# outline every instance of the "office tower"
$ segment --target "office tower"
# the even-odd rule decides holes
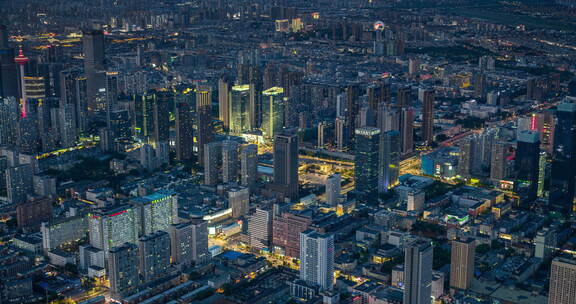
[[[176,105],[175,117],[176,129],[176,159],[181,162],[190,161],[193,157],[193,127],[194,123],[193,118],[192,109],[189,103],[185,102],[178,102]]]
[[[20,203],[27,200],[27,197],[33,193],[33,169],[31,165],[27,164],[25,165],[19,165],[6,169],[6,180],[7,196],[8,202],[13,204]]]
[[[240,159],[241,165],[241,185],[250,189],[250,191],[254,191],[258,177],[258,146],[254,144],[250,144],[242,147]]]
[[[25,90],[27,98],[32,99],[42,99],[46,97],[46,94],[45,81],[44,77],[33,77],[29,76],[24,78],[25,84]]]
[[[204,146],[214,140],[213,130],[212,107],[212,97],[211,88],[206,86],[199,86],[196,91],[196,103],[197,125],[197,136],[196,134],[198,145],[198,160],[199,164],[202,164],[204,159]]]
[[[212,142],[204,145],[204,155],[203,159],[204,169],[204,185],[214,186],[218,183],[219,179],[220,164],[221,162],[222,146],[221,142]]]
[[[218,86],[219,113],[219,118],[223,123],[225,131],[229,129],[230,123],[230,92],[232,87],[231,83],[225,75],[219,79]]]
[[[17,133],[16,135],[19,152],[26,154],[32,155],[39,151],[40,143],[40,139],[37,116],[36,113],[30,113],[25,117],[21,118],[17,123]]]
[[[572,304],[576,303],[576,263],[573,259],[569,259],[557,257],[552,261],[550,278],[549,297],[548,304]]]
[[[404,292],[403,303],[408,304],[431,304],[431,298],[432,270],[433,258],[433,246],[428,242],[422,241],[418,241],[411,244],[405,249],[404,276]]]
[[[118,85],[118,81],[119,77],[118,72],[114,71],[110,71],[105,73],[106,80],[105,87],[105,109],[107,124],[108,128],[111,128],[110,122],[111,118],[110,116],[113,111],[117,110],[118,106],[118,96],[119,92]]]
[[[67,104],[58,109],[59,119],[58,121],[59,125],[60,141],[60,145],[65,148],[76,146],[77,134],[75,108],[73,104]]]
[[[68,104],[72,104],[75,109],[76,127],[83,132],[87,128],[88,120],[88,112],[87,79],[80,70],[71,69],[73,70],[69,70],[61,71],[59,77],[60,102],[59,106],[63,107]],[[94,112],[94,109],[90,110]]]
[[[459,175],[464,178],[468,178],[471,177],[472,168],[474,160],[475,152],[475,141],[473,137],[469,136],[463,140],[460,144],[460,152],[458,165]]]
[[[109,116],[110,120],[110,129],[112,132],[114,138],[118,140],[132,140],[132,131],[130,119],[130,115],[128,110],[116,110],[111,112]]]
[[[345,115],[347,131],[345,135],[349,138],[346,139],[351,143],[355,135],[355,130],[357,126],[357,118],[360,107],[360,99],[359,101],[360,93],[360,89],[359,85],[353,84],[346,87],[347,105]]]
[[[396,105],[401,108],[406,108],[410,107],[412,103],[411,100],[411,88],[406,86],[402,87],[399,87],[397,91]]]
[[[318,286],[323,291],[332,291],[334,282],[334,240],[333,235],[324,234],[311,230],[306,230],[300,234],[300,278],[307,283]]]
[[[474,273],[475,253],[475,240],[470,238],[463,240],[452,240],[450,278],[450,287],[455,289],[466,290],[470,288]]]
[[[379,176],[379,193],[387,192],[389,189],[398,184],[398,181],[400,169],[400,159],[401,153],[400,148],[400,131],[392,130],[380,134],[379,168],[378,172]]]
[[[120,246],[125,243],[136,243],[140,232],[138,224],[138,216],[135,209],[128,205],[124,205],[102,210],[98,210],[88,215],[89,235],[90,245],[107,253],[112,247]]]
[[[433,89],[425,89],[423,95],[423,101],[422,124],[422,138],[425,143],[429,144],[434,141],[434,109],[435,93]]]
[[[481,99],[485,97],[487,88],[487,84],[486,75],[483,73],[479,73],[474,75],[474,79],[473,83],[474,87],[474,96],[475,98],[479,98]]]
[[[174,224],[170,227],[171,251],[174,264],[180,264],[184,266],[199,265],[206,263],[210,258],[210,254],[208,248],[208,230],[207,222],[201,219],[192,219],[191,221],[178,224]]]
[[[155,94],[155,101],[153,105],[154,134],[154,142],[157,143],[164,142],[168,142],[170,138],[170,110],[173,103],[174,96],[172,92],[168,91],[157,91]]]
[[[46,222],[52,219],[53,213],[53,209],[52,200],[48,198],[39,198],[19,203],[16,208],[16,215],[17,223],[19,228],[39,228],[42,222]]]
[[[338,150],[342,151],[347,148],[349,141],[348,142],[347,127],[347,123],[345,118],[343,117],[337,117],[335,121],[336,144]]]
[[[327,122],[320,122],[318,123],[317,140],[317,148],[321,149],[325,147],[328,141],[328,128],[329,126]]]
[[[238,154],[238,143],[230,140],[222,141],[222,179],[224,183],[228,183],[237,182],[238,180],[239,161]]]
[[[335,206],[339,203],[339,199],[341,194],[341,175],[338,173],[337,173],[330,175],[326,180],[326,203],[330,205]]]
[[[298,200],[298,163],[299,157],[298,136],[295,134],[290,135],[286,134],[281,134],[275,136],[273,156],[274,160],[273,176],[274,184],[280,187],[285,197],[293,201]]]
[[[143,278],[144,282],[149,282],[163,277],[169,270],[171,254],[170,251],[170,239],[168,233],[164,231],[158,231],[147,235],[140,238],[138,243],[139,249],[139,268]]]
[[[89,111],[94,111],[98,108],[95,105],[97,104],[96,99],[100,89],[105,87],[105,78],[101,71],[105,70],[105,58],[104,35],[101,30],[87,30],[83,32],[84,69],[87,81],[87,94],[89,107]]]
[[[521,203],[534,201],[537,197],[540,150],[540,136],[538,132],[528,131],[523,131],[518,134],[515,164],[516,178],[515,186],[515,191],[520,197]]]
[[[541,151],[540,154],[539,159],[538,170],[538,177],[537,196],[539,197],[543,197],[545,193],[544,191],[547,178],[549,174],[548,165],[548,153],[544,151]]]
[[[557,119],[554,138],[554,149],[551,172],[549,201],[555,209],[566,212],[574,210],[574,203],[576,176],[573,172],[576,172],[576,99],[569,98],[565,100],[558,106],[556,115]]]
[[[368,199],[377,197],[378,191],[379,152],[380,131],[378,128],[368,127],[356,129],[356,141],[355,164],[355,189],[359,192],[363,193],[364,199]]]
[[[138,249],[137,245],[133,243],[126,243],[110,249],[108,256],[108,272],[110,284],[110,292],[113,299],[119,300],[136,292],[140,284],[139,270]]]
[[[131,202],[138,216],[140,235],[150,234],[159,230],[168,231],[171,224],[178,223],[178,198],[176,193],[168,190],[161,190],[149,195],[133,199]]]
[[[134,94],[135,120],[135,132],[140,139],[145,142],[153,141],[154,131],[154,105],[156,96],[153,91],[151,91],[141,96]]]
[[[406,108],[402,108],[401,113],[400,131],[401,135],[401,150],[404,155],[413,151],[413,129],[414,115],[414,111],[412,107],[408,107]]]
[[[16,145],[17,123],[19,116],[19,105],[14,97],[6,97],[0,99],[0,146],[7,147],[11,147]]]
[[[273,216],[271,210],[261,208],[257,208],[255,212],[249,219],[248,227],[248,231],[250,243],[250,247],[257,250],[267,250],[271,251],[272,235],[272,220]]]
[[[233,86],[230,94],[230,100],[229,104],[230,108],[230,112],[229,116],[230,120],[230,131],[233,133],[239,134],[250,131],[252,127],[250,124],[250,115],[251,117],[250,109],[251,89],[250,85],[237,85]]]
[[[233,188],[228,193],[229,206],[232,210],[232,218],[239,218],[247,215],[249,211],[250,207],[250,193],[248,188]]]
[[[262,92],[262,130],[265,137],[272,139],[278,132],[284,128],[285,106],[286,99],[284,96],[284,89],[280,87],[272,87]]]
[[[19,96],[18,85],[16,74],[17,76],[17,71],[16,64],[14,60],[15,56],[14,50],[7,45],[0,47],[0,97],[13,97],[18,100]]]

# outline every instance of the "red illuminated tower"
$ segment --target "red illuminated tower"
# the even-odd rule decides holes
[[[21,92],[21,98],[22,96],[21,108],[22,118],[26,117],[26,107],[27,99],[25,87],[25,83],[24,66],[29,60],[23,53],[22,47],[21,49],[20,47],[18,56],[15,57],[15,62],[20,66],[20,70]]]

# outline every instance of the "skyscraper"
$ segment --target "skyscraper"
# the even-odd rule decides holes
[[[126,243],[110,249],[108,256],[108,272],[110,284],[111,298],[118,300],[135,293],[140,283],[138,264],[138,248],[136,244],[132,243]]]
[[[540,136],[538,132],[528,131],[523,131],[518,134],[517,143],[517,147],[515,163],[516,179],[515,185],[514,185],[516,193],[520,196],[521,203],[530,202],[536,199],[537,195],[539,171],[540,145]]]
[[[423,101],[422,124],[422,139],[425,143],[429,144],[434,141],[434,109],[435,93],[433,89],[426,89],[423,93]]]
[[[226,141],[222,141],[222,179],[224,183],[238,182],[239,161],[238,152],[239,147],[237,142],[229,140],[224,140]]]
[[[409,245],[405,250],[404,279],[404,293],[403,304],[429,304],[432,302],[431,295],[432,273],[433,253],[433,246],[428,242],[422,241],[418,241]]]
[[[490,177],[494,181],[499,181],[507,178],[507,164],[508,152],[510,148],[510,143],[498,141],[493,144],[492,152],[491,156]]]
[[[140,233],[136,211],[130,206],[125,205],[97,211],[88,215],[89,227],[89,235],[90,245],[107,253],[112,247],[120,246],[125,243],[129,243],[136,244]]]
[[[221,162],[222,146],[221,142],[212,142],[204,145],[204,155],[203,159],[204,169],[204,185],[214,186],[218,183],[219,179],[219,174]]]
[[[26,164],[13,167],[6,169],[6,178],[7,194],[8,202],[15,204],[16,203],[20,203],[26,201],[29,194],[30,196],[33,192],[33,170],[32,165]]]
[[[250,131],[252,127],[250,123],[250,119],[251,115],[250,111],[251,85],[237,85],[233,86],[230,95],[230,112],[229,116],[230,120],[230,131],[233,133],[239,134]]]
[[[230,125],[230,98],[231,84],[227,77],[224,76],[219,79],[218,86],[219,113],[219,118],[223,123],[225,129],[227,130]]]
[[[161,190],[152,194],[130,200],[132,205],[133,205],[137,215],[140,235],[150,234],[159,230],[168,231],[171,225],[178,222],[178,199],[176,193],[168,190]]]
[[[255,212],[249,219],[248,230],[249,232],[250,246],[255,249],[259,250],[266,249],[270,250],[272,241],[272,211],[267,209],[257,208]]]
[[[101,72],[105,70],[105,56],[104,35],[101,30],[85,30],[83,33],[84,68],[87,81],[87,93],[89,108],[88,106],[89,111],[94,111],[97,109],[96,102],[97,95],[100,89],[105,87],[105,83],[104,76]]]
[[[189,103],[185,102],[178,102],[176,105],[175,119],[176,125],[176,159],[180,161],[190,161],[193,157],[193,127],[194,123],[193,118],[192,109]]]
[[[466,137],[460,144],[460,153],[458,165],[459,175],[464,178],[468,178],[471,176],[472,168],[474,160],[475,145],[475,141],[473,137]]]
[[[154,136],[153,141],[157,144],[163,142],[168,142],[170,138],[170,109],[173,103],[174,96],[172,92],[168,91],[162,91],[158,90],[160,91],[155,92],[155,101],[153,105]]]
[[[549,203],[556,209],[569,213],[574,210],[574,204],[576,175],[573,173],[576,172],[576,98],[568,98],[558,106],[556,115],[557,119],[554,138],[554,149],[551,173]]]
[[[14,97],[7,97],[3,98],[0,98],[0,146],[8,147],[12,147],[16,145],[17,123],[19,115],[18,103]]]
[[[409,106],[407,107],[403,107],[401,111],[401,120],[400,124],[401,142],[402,154],[406,154],[412,152],[413,148],[413,133],[414,113],[414,109]]]
[[[203,164],[204,158],[204,151],[205,145],[213,141],[214,139],[213,130],[212,107],[212,97],[211,88],[207,86],[199,86],[196,91],[196,103],[197,125],[197,130],[198,156],[198,160],[199,164]]]
[[[277,133],[284,128],[285,104],[284,89],[280,87],[273,87],[262,92],[262,125],[263,135],[268,138],[272,139],[276,133]]]
[[[357,191],[362,193],[364,199],[376,198],[378,192],[378,182],[379,158],[380,150],[379,152],[380,131],[378,128],[370,127],[366,127],[356,129],[356,142],[355,165],[355,187]]]
[[[163,277],[169,271],[171,252],[170,239],[168,233],[164,231],[158,231],[144,236],[140,238],[138,243],[139,249],[139,268],[143,278],[144,282],[149,282]]]
[[[550,278],[549,297],[548,304],[576,304],[576,261],[564,258],[556,258],[552,261]]]
[[[280,187],[285,197],[293,201],[298,199],[298,163],[299,157],[298,140],[298,136],[295,134],[290,135],[286,134],[279,134],[281,135],[276,135],[274,143],[274,153],[273,151],[274,163],[273,174],[274,184]]]
[[[232,210],[232,217],[237,218],[242,217],[247,215],[249,211],[250,194],[248,188],[234,188],[236,189],[231,189],[228,193],[229,206]]]
[[[487,89],[487,85],[486,76],[484,73],[479,73],[475,75],[474,76],[474,84],[473,82],[474,88],[474,96],[475,98],[479,98],[481,99],[485,97]]]
[[[337,205],[339,203],[339,199],[341,194],[341,175],[338,173],[329,176],[326,180],[326,203],[333,206]]]
[[[306,230],[300,234],[300,278],[310,284],[319,286],[322,291],[332,291],[334,282],[334,240],[333,235],[327,234],[322,234],[312,230]]]
[[[474,272],[475,254],[475,240],[470,238],[465,240],[456,240],[452,241],[450,279],[450,287],[455,289],[466,290],[471,286],[471,284]]]
[[[242,147],[240,159],[241,167],[241,185],[250,189],[250,191],[253,191],[256,185],[257,180],[258,176],[258,146],[253,144]]]
[[[379,159],[379,188],[379,193],[387,192],[392,187],[398,184],[398,177],[399,179],[401,150],[400,141],[400,131],[392,130],[382,133],[381,132]]]

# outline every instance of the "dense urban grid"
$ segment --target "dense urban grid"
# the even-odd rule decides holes
[[[576,304],[576,0],[0,0],[0,303],[118,303],[175,304],[192,303],[461,304],[523,303]]]

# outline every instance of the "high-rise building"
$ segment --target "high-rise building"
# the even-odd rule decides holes
[[[90,245],[107,253],[112,247],[120,246],[125,243],[129,243],[136,244],[140,233],[138,222],[137,214],[134,208],[127,205],[115,207],[108,209],[96,211],[88,215],[89,225],[89,233]]]
[[[450,279],[450,287],[455,289],[466,290],[470,288],[474,273],[475,253],[475,240],[470,238],[465,240],[456,240],[452,241]]]
[[[520,197],[521,203],[526,202],[530,202],[536,199],[537,197],[539,170],[540,146],[540,136],[538,132],[528,131],[523,131],[518,134],[516,156],[515,161],[516,181],[514,187],[515,187],[515,191]]]
[[[105,78],[103,72],[105,69],[105,56],[104,35],[101,30],[85,30],[83,33],[84,68],[87,81],[87,92],[89,111],[95,111],[98,109],[96,100],[101,88],[105,88]]]
[[[401,135],[401,146],[402,154],[406,154],[412,152],[413,148],[413,131],[414,115],[414,111],[412,107],[410,106],[402,108],[401,113],[400,131]]]
[[[576,98],[568,98],[558,106],[556,115],[557,119],[554,138],[554,151],[551,172],[549,201],[555,209],[566,212],[574,210],[574,204],[576,176],[573,172],[576,172]]]
[[[62,107],[58,109],[59,120],[58,121],[59,126],[58,130],[60,135],[60,143],[62,147],[71,147],[75,146],[78,134],[76,126],[77,125],[75,112],[75,108],[73,104],[67,104]]]
[[[472,168],[474,163],[475,141],[473,137],[466,137],[460,144],[460,152],[458,164],[459,175],[464,178],[468,178],[471,176]]]
[[[241,167],[241,185],[250,189],[252,192],[255,188],[258,176],[258,146],[253,144],[242,147],[240,159]]]
[[[32,165],[27,164],[16,166],[6,169],[6,182],[8,203],[9,202],[14,204],[23,202],[27,200],[28,196],[33,193],[33,170]]]
[[[433,89],[426,89],[423,93],[423,101],[422,124],[422,139],[425,143],[429,144],[434,141],[434,111],[435,93]]]
[[[0,146],[7,147],[12,147],[16,145],[17,123],[19,116],[19,105],[14,97],[7,97],[3,98],[0,98]]]
[[[283,129],[284,125],[285,109],[284,111],[286,98],[284,96],[284,89],[280,87],[272,87],[262,92],[262,130],[265,137],[272,139],[279,131]]]
[[[199,164],[203,164],[204,158],[204,151],[205,145],[213,141],[214,139],[213,130],[212,107],[212,95],[211,88],[207,86],[201,86],[196,89],[196,104],[197,126],[197,134],[196,134],[198,146],[198,160]]]
[[[499,181],[503,180],[507,178],[507,164],[508,160],[507,160],[510,148],[510,143],[498,141],[493,144],[492,152],[491,156],[490,177],[493,181]]]
[[[45,84],[46,80],[42,77],[37,76],[33,77],[32,76],[24,77],[26,96],[30,99],[42,99],[46,97],[46,91]]]
[[[257,208],[255,212],[249,219],[248,228],[250,244],[251,247],[258,250],[264,250],[262,249],[270,250],[272,242],[272,222],[273,216],[271,210],[261,208]]]
[[[341,151],[345,150],[348,146],[349,140],[348,142],[347,127],[347,123],[345,118],[343,117],[337,117],[335,121],[335,136],[337,149]]]
[[[229,140],[224,140],[226,141],[222,141],[222,179],[224,183],[230,183],[238,181],[239,160],[238,153],[239,146],[237,142]]]
[[[290,257],[297,258],[300,256],[300,241],[299,243],[300,233],[308,229],[312,223],[312,219],[310,215],[304,213],[292,212],[285,212],[273,218],[272,234],[273,240],[274,250]]]
[[[576,304],[576,262],[572,259],[560,258],[556,258],[552,261],[551,268],[550,278],[549,297],[548,304]]]
[[[168,91],[156,91],[155,94],[155,101],[153,105],[154,136],[154,143],[169,142],[170,136],[170,110],[173,104],[174,97],[172,92]]]
[[[251,85],[237,85],[233,86],[230,94],[230,100],[229,104],[230,108],[230,112],[229,116],[230,122],[230,131],[233,133],[239,134],[250,131],[252,128],[250,121],[251,114],[250,112],[251,90]]]
[[[234,188],[236,189],[231,189],[228,193],[229,206],[232,210],[232,218],[239,218],[247,215],[250,208],[249,204],[250,200],[250,193],[248,188]]]
[[[422,241],[418,241],[411,244],[405,249],[404,280],[404,291],[403,304],[429,304],[432,302],[431,295],[432,275],[433,253],[433,246],[428,242]]]
[[[356,84],[352,84],[347,87],[346,90],[347,101],[345,115],[346,126],[347,130],[345,134],[348,142],[353,142],[355,135],[355,130],[357,126],[357,120],[358,114],[360,107],[360,99],[359,101],[360,93],[360,87]]]
[[[203,159],[204,169],[204,185],[214,186],[218,183],[219,179],[220,166],[221,162],[222,146],[221,142],[212,142],[204,145],[204,155]]]
[[[163,277],[168,271],[170,266],[171,252],[171,248],[169,234],[164,231],[158,231],[144,236],[140,238],[138,243],[139,249],[139,268],[143,278],[144,282],[149,282]]]
[[[134,94],[135,112],[135,128],[136,134],[142,141],[146,142],[153,141],[154,131],[154,107],[156,96],[153,91],[151,91],[141,96]]]
[[[334,282],[334,240],[333,235],[327,234],[322,234],[312,230],[306,230],[300,234],[300,278],[307,283],[318,286],[323,291],[332,291]]]
[[[110,291],[112,299],[120,300],[136,292],[139,285],[140,285],[138,253],[138,248],[136,244],[132,243],[126,243],[110,249],[108,256],[108,272],[110,284]]]
[[[398,184],[400,165],[400,159],[401,153],[400,148],[400,132],[394,130],[384,132],[380,134],[379,170],[378,187],[380,193],[387,192],[392,187]]]
[[[195,218],[187,222],[177,224],[173,224],[170,228],[171,251],[172,255],[173,263],[186,267],[192,265],[202,265],[210,260],[210,254],[208,248],[208,230],[207,222],[199,218]]]
[[[547,261],[553,256],[556,245],[557,236],[554,229],[546,227],[538,231],[534,239],[534,257]]]
[[[366,199],[375,198],[378,193],[378,180],[379,162],[380,130],[377,128],[371,127],[357,128],[356,131],[355,175],[355,187],[357,191],[362,193],[365,200]]]
[[[131,200],[131,204],[133,205],[137,215],[140,235],[150,234],[159,230],[164,231],[169,231],[170,226],[173,224],[178,223],[178,198],[176,193],[168,190],[162,190],[149,195],[137,198]]]
[[[280,187],[285,197],[293,201],[298,200],[298,165],[299,157],[298,136],[295,134],[290,135],[286,134],[280,134],[275,137],[273,154],[274,160],[273,177],[275,185]]]
[[[106,81],[105,86],[105,93],[106,91],[105,100],[105,109],[107,125],[108,128],[111,128],[111,115],[118,107],[119,83],[118,85],[119,79],[119,73],[116,71],[107,71],[105,74]]]
[[[18,204],[16,209],[17,219],[17,223],[19,228],[39,228],[42,222],[47,222],[52,219],[53,213],[53,203],[52,199],[46,198],[39,198],[37,199],[31,200],[24,202]]]
[[[473,86],[474,84],[474,97],[482,99],[486,96],[487,86],[486,74],[482,73],[477,73],[479,74],[474,75]]]
[[[336,206],[339,202],[340,197],[341,193],[341,175],[338,173],[337,173],[330,175],[326,180],[326,203],[333,206]]]
[[[224,76],[219,79],[218,86],[219,113],[219,118],[223,123],[225,129],[227,130],[230,125],[230,93],[232,86],[230,81]]]
[[[15,60],[14,62],[15,54],[14,49],[9,46],[7,37],[9,36],[5,27],[4,29],[0,31],[2,34],[0,45],[0,97],[13,97],[17,100],[19,98],[17,78],[16,65]]]
[[[176,159],[180,161],[188,161],[192,159],[194,154],[193,147],[193,127],[194,123],[192,109],[189,103],[185,102],[180,102],[176,104],[175,121],[176,119]]]

